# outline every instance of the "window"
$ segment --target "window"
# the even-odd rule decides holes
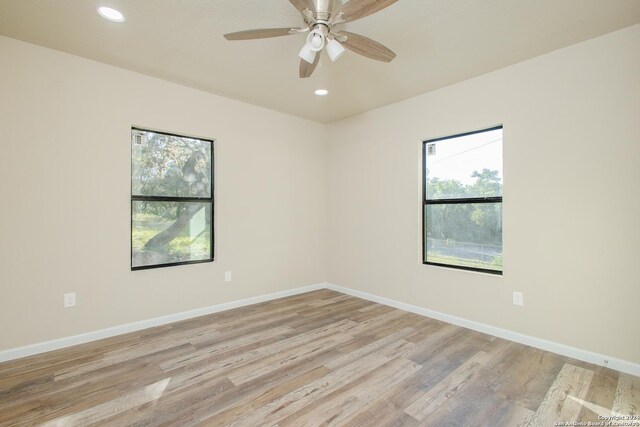
[[[502,197],[503,177],[502,154],[502,125],[493,128],[424,141],[423,146],[423,263],[498,274],[502,274]]]
[[[131,268],[134,270],[213,261],[213,141],[147,130],[132,128],[131,237]]]

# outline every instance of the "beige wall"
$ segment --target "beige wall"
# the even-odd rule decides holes
[[[548,340],[640,363],[640,143],[640,24],[493,73],[332,124],[328,126],[329,282]],[[504,123],[504,277],[421,265],[421,140],[482,128]],[[525,307],[515,307],[511,302],[513,290],[524,291]]]
[[[326,169],[323,125],[281,114],[0,36],[0,222],[0,350],[244,298],[321,282],[325,279],[326,231]],[[216,261],[212,263],[135,272],[130,272],[130,127],[134,125],[216,139]],[[78,307],[62,309],[63,292],[77,291]],[[233,271],[233,282],[225,283],[223,279],[225,270]]]

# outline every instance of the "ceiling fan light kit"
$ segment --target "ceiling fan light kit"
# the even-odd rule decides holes
[[[364,36],[339,30],[338,25],[356,20],[377,12],[396,2],[398,0],[349,0],[343,5],[341,0],[288,0],[300,13],[307,27],[293,28],[279,28],[242,31],[223,35],[228,40],[243,40],[267,38],[298,34],[308,32],[306,42],[298,54],[301,59],[299,73],[301,78],[307,78],[312,75],[319,61],[319,53],[325,47],[332,62],[338,59],[345,53],[345,48],[368,58],[384,62],[390,62],[397,56],[391,50],[379,43]]]
[[[299,53],[299,57],[301,58],[310,64],[313,64],[317,54],[319,52],[323,49],[325,45],[326,37],[324,33],[321,29],[313,29],[307,36],[306,42]]]
[[[321,51],[325,44],[325,36],[322,30],[316,28],[308,34],[306,43],[310,46],[311,49],[316,52]]]
[[[327,52],[332,62],[334,62],[342,56],[346,50],[342,45],[342,44],[335,39],[331,39],[327,44]]]
[[[310,64],[312,64],[315,60],[317,53],[318,52],[314,51],[308,43],[305,43],[299,53],[299,57]]]

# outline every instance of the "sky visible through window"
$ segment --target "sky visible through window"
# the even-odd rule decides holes
[[[456,180],[465,185],[472,185],[478,179],[471,176],[473,172],[485,169],[496,170],[501,182],[503,177],[502,154],[502,139],[503,129],[496,130],[458,137],[437,141],[426,145],[435,144],[435,154],[426,154],[427,178],[437,178],[441,180]]]

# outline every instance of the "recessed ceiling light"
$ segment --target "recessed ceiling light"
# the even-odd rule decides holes
[[[319,96],[325,96],[329,94],[328,90],[324,89],[316,89],[314,93]]]
[[[111,21],[116,22],[123,22],[125,19],[124,15],[119,11],[112,8],[102,6],[104,7],[98,7],[98,13],[104,18]]]

